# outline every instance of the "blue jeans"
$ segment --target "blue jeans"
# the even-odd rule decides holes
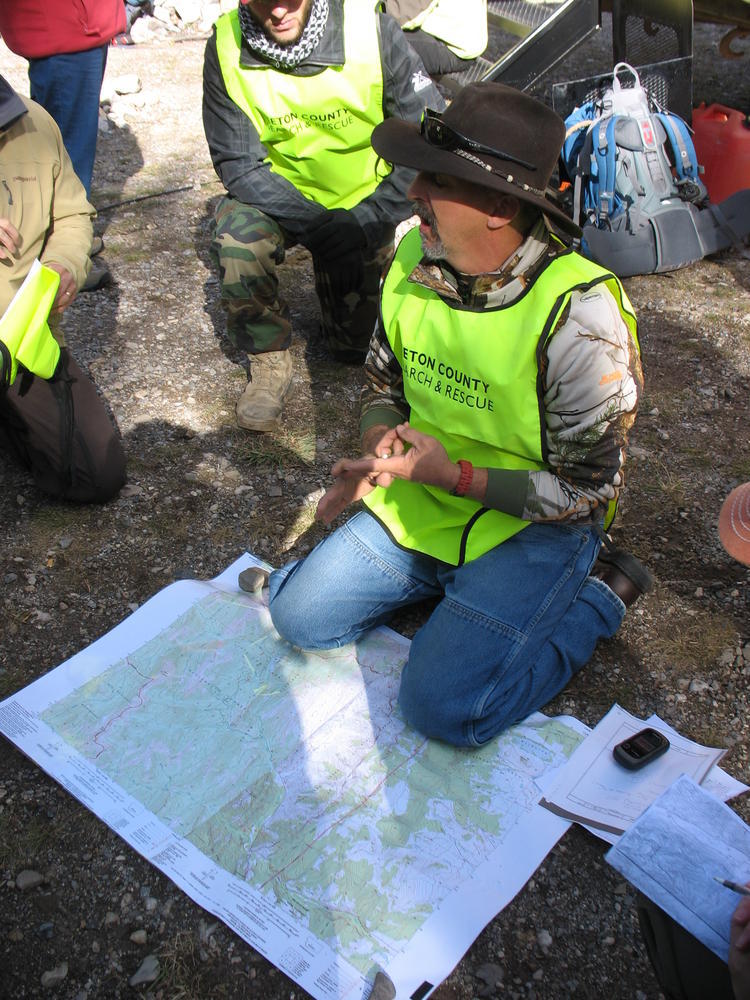
[[[32,99],[43,106],[54,119],[61,131],[64,144],[73,164],[73,168],[81,181],[89,198],[97,143],[100,93],[106,65],[108,45],[83,51],[54,55],[29,61],[30,94]]]
[[[461,746],[479,746],[552,699],[591,657],[598,640],[613,636],[622,621],[626,606],[601,580],[588,576],[601,544],[591,525],[534,523],[478,559],[457,567],[397,546],[374,517],[362,511],[329,536],[304,559],[288,564],[270,575],[269,604],[273,623],[282,637],[304,649],[334,648],[356,640],[368,629],[388,621],[396,609],[431,596],[443,598],[414,638],[401,680],[399,703],[407,722],[425,734]]]

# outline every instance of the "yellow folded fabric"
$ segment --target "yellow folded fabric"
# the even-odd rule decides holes
[[[37,259],[0,320],[0,338],[8,349],[11,361],[10,384],[14,383],[19,363],[37,376],[47,379],[53,375],[59,359],[60,348],[50,331],[47,320],[59,286],[60,277],[58,273],[42,265]]]

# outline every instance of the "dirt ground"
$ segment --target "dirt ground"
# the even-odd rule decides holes
[[[295,320],[295,389],[282,432],[258,437],[236,429],[232,409],[246,377],[224,338],[215,277],[207,256],[209,218],[221,191],[208,158],[200,117],[202,40],[186,37],[110,51],[107,82],[136,73],[144,85],[139,93],[114,98],[100,138],[93,196],[115,284],[97,294],[81,295],[66,316],[66,335],[78,359],[90,371],[121,430],[129,460],[129,482],[118,499],[101,508],[51,503],[11,461],[0,464],[0,697],[16,691],[105,633],[158,590],[179,577],[210,578],[247,549],[275,564],[309,548],[322,533],[311,517],[335,457],[355,451],[358,371],[333,365],[316,339],[319,320],[307,253],[293,250],[282,278]],[[750,478],[750,258],[742,247],[674,273],[625,281],[639,317],[647,390],[631,440],[628,482],[614,536],[651,565],[658,586],[629,613],[620,631],[546,710],[569,713],[593,726],[615,702],[643,718],[654,711],[686,736],[728,750],[724,765],[732,775],[750,783],[748,571],[724,555],[715,527],[721,501],[735,485]],[[165,1000],[217,997],[289,1000],[307,995],[225,927],[214,920],[6,742],[0,758],[0,995],[8,997],[103,998],[144,995]],[[481,998],[656,998],[660,995],[643,947],[634,910],[634,892],[603,860],[606,844],[572,826],[517,898],[491,922],[434,997],[440,1000]],[[694,98],[750,109],[749,59],[720,60],[717,29],[697,29]],[[25,63],[0,46],[1,71],[26,93]],[[152,954],[158,961],[158,979],[133,988],[128,980]],[[40,885],[22,890],[15,880],[24,869],[40,873]],[[558,72],[574,80],[583,66],[573,60]],[[748,797],[733,803],[745,820],[750,819]],[[410,633],[413,616],[395,624]]]

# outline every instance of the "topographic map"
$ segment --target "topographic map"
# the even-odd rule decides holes
[[[568,825],[537,805],[544,784],[579,744],[585,729],[573,719],[533,716],[480,750],[458,750],[420,736],[404,724],[396,704],[401,667],[408,654],[408,642],[388,629],[379,629],[355,645],[324,653],[303,653],[277,637],[264,604],[236,590],[237,574],[251,558],[245,557],[210,584],[173,584],[93,646],[0,706],[0,729],[140,851],[316,997],[365,997],[379,968],[395,980],[398,996],[424,996],[448,973],[485,923],[519,890]],[[455,946],[446,956],[446,934]]]

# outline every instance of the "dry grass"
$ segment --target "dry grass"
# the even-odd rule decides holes
[[[692,673],[708,665],[714,666],[723,651],[736,645],[740,638],[735,623],[730,619],[713,610],[700,611],[693,615],[685,615],[671,603],[660,616],[661,625],[657,625],[649,641],[649,652],[674,670],[676,675],[686,671]]]

